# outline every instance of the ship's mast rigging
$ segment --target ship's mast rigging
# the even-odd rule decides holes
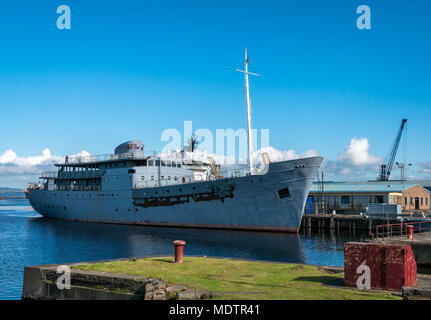
[[[252,73],[248,72],[248,66],[249,58],[247,55],[247,48],[245,48],[245,71],[236,69],[238,70],[235,71],[241,72],[245,74],[246,99],[247,117],[247,122],[248,144],[248,162],[250,174],[254,173],[253,172],[252,147],[253,145],[252,129],[251,124],[251,104],[249,90],[249,84],[248,75],[251,74],[249,75],[259,76],[259,74]]]

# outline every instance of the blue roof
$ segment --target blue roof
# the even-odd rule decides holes
[[[324,182],[324,192],[327,193],[384,193],[382,194],[391,193],[403,193],[403,184],[398,181],[395,182],[389,181],[385,182]],[[314,182],[311,188],[310,193],[317,193],[321,192],[321,183]],[[411,183],[404,183],[404,191],[414,186],[424,187],[417,184]]]

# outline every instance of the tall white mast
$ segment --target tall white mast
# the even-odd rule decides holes
[[[248,65],[249,59],[247,55],[247,48],[245,48],[245,71],[240,70],[236,70],[236,71],[241,72],[245,74],[246,99],[247,117],[247,121],[248,143],[248,161],[250,174],[254,173],[253,172],[252,148],[253,146],[252,128],[251,125],[251,104],[249,90],[249,83],[248,76],[249,74],[257,76],[259,76],[259,74],[252,73],[248,72]]]

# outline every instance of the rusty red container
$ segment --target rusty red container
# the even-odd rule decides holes
[[[357,286],[357,280],[360,275],[355,272],[362,263],[370,267],[371,289],[381,289],[401,291],[403,286],[411,287],[416,285],[417,279],[417,267],[411,246],[406,244],[363,243],[357,242],[349,242],[344,245],[344,281],[346,286]]]
[[[363,263],[365,259],[366,247],[366,243],[356,242],[350,242],[344,244],[344,284],[347,286],[357,286],[356,282],[360,274],[356,273],[358,267]]]
[[[410,245],[396,244],[392,245],[388,245],[386,249],[385,260],[386,285],[386,289],[389,290],[401,291],[403,286],[411,287],[416,285],[417,281],[417,265]]]
[[[365,264],[370,268],[371,288],[374,289],[384,289],[386,280],[385,277],[385,269],[384,265],[386,244],[377,243],[367,243],[365,251],[366,251],[365,256]]]

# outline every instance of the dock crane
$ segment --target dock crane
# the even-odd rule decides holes
[[[394,162],[398,149],[401,138],[407,119],[402,119],[402,123],[397,135],[392,145],[390,150],[385,159],[383,163],[380,167],[380,171],[378,179],[378,181],[388,181],[393,167]]]

